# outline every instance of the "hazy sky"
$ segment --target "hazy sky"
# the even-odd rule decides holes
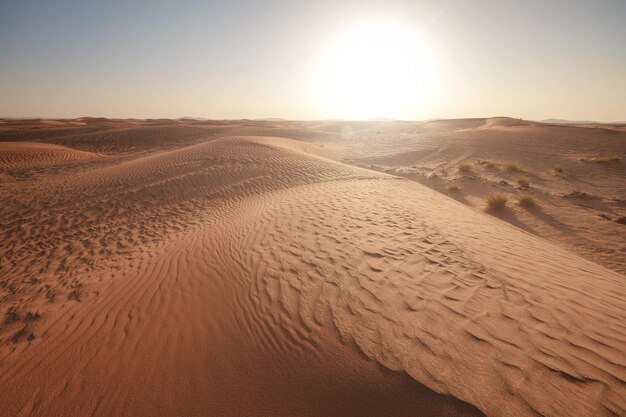
[[[309,119],[376,116],[410,119],[473,117],[504,115],[531,119],[560,118],[609,121],[626,119],[626,0],[602,1],[553,0],[381,1],[137,1],[14,1],[0,0],[0,116],[76,117],[81,116],[134,117],[284,118]],[[403,51],[413,48],[404,41],[382,36],[382,43],[359,37],[359,23],[380,21],[415,32],[420,40],[418,67],[411,81],[407,74]],[[394,95],[385,95],[385,86],[395,89]],[[364,105],[362,114],[350,111]],[[342,87],[347,78],[351,90]],[[361,52],[351,55],[352,46]]]

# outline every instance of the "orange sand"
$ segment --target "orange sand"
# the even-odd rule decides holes
[[[625,215],[624,194],[626,133],[616,129],[543,125],[502,118],[428,122],[128,121],[84,118],[72,121],[6,121],[0,131],[0,156],[0,308],[0,394],[0,416],[405,416],[618,416],[626,414],[626,228],[613,220]],[[493,189],[516,196],[518,175],[524,175],[541,205],[530,211],[511,204],[502,214],[484,213],[482,197]],[[622,161],[609,166],[581,160],[601,155],[622,155]],[[461,194],[445,195],[445,184],[453,179],[462,185]],[[504,162],[519,163],[522,172],[506,172]],[[464,161],[472,166],[471,174],[460,174],[456,167]],[[561,177],[550,171],[556,162],[566,169]],[[586,192],[586,196],[561,196],[572,191]],[[496,168],[485,168],[485,160],[497,162]]]

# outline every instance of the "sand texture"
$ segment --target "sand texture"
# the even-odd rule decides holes
[[[626,226],[619,221],[626,213],[626,132],[619,126],[558,126],[501,118],[426,122],[340,122],[116,120],[84,118],[64,121],[6,119],[0,126],[0,339],[0,416],[625,416],[626,407]],[[498,213],[485,211],[484,197],[495,190],[511,197],[507,208]],[[514,197],[531,192],[537,203],[531,208],[518,206]],[[461,186],[458,192],[445,189],[452,180]]]

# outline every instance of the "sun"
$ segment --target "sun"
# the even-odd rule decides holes
[[[414,28],[396,21],[377,19],[369,19],[344,28],[340,33],[330,39],[320,55],[315,73],[313,92],[317,103],[324,113],[340,118],[361,119],[383,117],[402,119],[414,117],[419,109],[426,105],[432,93],[434,82],[434,63],[432,52]]]

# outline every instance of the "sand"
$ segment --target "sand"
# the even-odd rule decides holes
[[[626,226],[615,221],[625,215],[626,131],[595,126],[558,126],[501,118],[427,122],[151,121],[83,118],[69,121],[8,120],[0,126],[0,267],[0,399],[2,416],[247,416],[619,416],[626,415]],[[484,196],[495,189],[512,196],[532,191],[539,205],[529,210],[512,202],[500,213],[484,212]],[[622,161],[601,164],[591,159],[618,155]],[[530,189],[520,190],[516,177],[529,178]],[[462,190],[448,193],[445,184],[458,181]],[[471,165],[469,174],[457,171],[461,162]],[[504,164],[515,162],[520,170],[507,172]],[[559,175],[552,169],[557,163],[565,169]]]

